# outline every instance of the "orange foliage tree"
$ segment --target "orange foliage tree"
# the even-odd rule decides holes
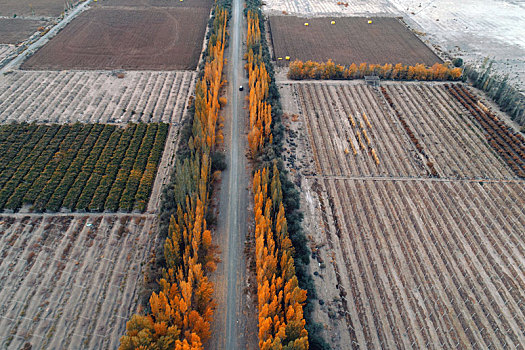
[[[157,293],[153,292],[149,300],[150,313],[146,315],[135,314],[127,324],[126,333],[122,338],[119,349],[202,349],[205,342],[210,338],[212,317],[215,304],[212,298],[213,286],[206,275],[215,270],[216,254],[211,233],[204,218],[208,207],[211,165],[210,154],[221,136],[217,131],[217,123],[221,106],[226,100],[219,101],[220,88],[223,84],[222,77],[224,62],[224,50],[227,36],[226,29],[228,18],[228,11],[217,7],[208,49],[208,55],[202,79],[196,84],[195,99],[195,111],[191,136],[188,143],[191,154],[186,160],[177,162],[174,180],[174,191],[177,208],[176,214],[171,217],[167,237],[164,246],[164,253],[166,264],[159,282],[161,290]]]
[[[394,65],[388,64],[383,65],[362,63],[358,66],[354,63],[347,67],[341,65],[337,65],[331,60],[319,63],[311,61],[304,62],[296,60],[289,65],[288,77],[295,80],[308,79],[361,79],[368,75],[376,75],[383,79],[402,80],[457,80],[461,78],[462,72],[461,68],[450,67],[445,64],[441,64],[437,63],[430,67],[420,64],[413,66],[398,64]]]
[[[276,163],[274,163],[271,181],[269,168],[265,168],[256,172],[253,179],[256,251],[256,273],[258,292],[259,345],[261,349],[277,349],[281,348],[294,349],[308,349],[308,333],[305,328],[305,321],[303,313],[303,306],[306,301],[306,291],[299,287],[294,264],[292,244],[288,234],[285,212],[282,200],[282,188]]]
[[[248,62],[245,67],[248,71],[249,83],[249,94],[248,98],[249,102],[249,113],[250,131],[248,135],[248,141],[252,155],[257,154],[266,142],[272,142],[273,137],[271,133],[272,113],[271,105],[267,102],[270,78],[262,58],[261,35],[259,19],[257,14],[252,11],[248,11],[247,16],[248,29],[247,36],[247,42],[248,52],[246,55]]]

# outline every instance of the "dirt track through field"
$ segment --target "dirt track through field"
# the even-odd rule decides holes
[[[154,226],[154,217],[134,215],[123,216],[99,215],[94,216],[86,215],[47,217],[33,215],[25,217],[0,216],[0,337],[0,346],[18,350],[26,343],[32,344],[32,349],[85,348],[116,348],[131,313],[135,311],[138,295],[137,285],[142,279],[141,265],[148,257],[152,243],[150,232]]]
[[[196,73],[187,71],[161,72],[142,71],[124,72],[122,80],[110,72],[54,72],[44,71],[30,72],[19,71],[0,78],[0,122],[20,122],[71,123],[75,122],[94,123],[160,122],[167,122],[177,124],[181,122],[189,95],[193,89]]]

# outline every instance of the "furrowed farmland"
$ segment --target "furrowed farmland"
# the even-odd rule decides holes
[[[97,6],[112,6],[139,7],[143,8],[150,7],[201,7],[206,8],[209,10],[213,3],[213,0],[186,0],[182,1],[164,0],[98,0]]]
[[[145,124],[130,124],[125,128],[107,124],[40,125],[36,124],[16,124],[0,126],[0,209],[15,211],[26,205],[35,211],[55,212],[62,209],[86,211],[117,211],[145,210],[163,151],[168,131],[168,125],[155,123]]]
[[[288,65],[287,56],[292,60],[324,62],[331,58],[335,63],[345,65],[366,63],[373,64],[399,63],[408,65],[423,64],[429,66],[443,62],[421,40],[396,18],[386,17],[373,18],[372,23],[368,25],[368,18],[362,17],[330,17],[308,18],[285,16],[271,16],[269,22],[275,58],[279,66]]]
[[[129,8],[100,7],[89,10],[75,19],[51,41],[39,50],[22,65],[22,69],[31,70],[43,70],[83,69],[98,70],[103,69],[160,70],[195,69],[201,52],[203,39],[210,10],[203,7],[133,9]]]
[[[378,89],[362,83],[321,82],[279,83],[287,120],[286,161],[301,186],[306,228],[315,263],[312,269],[320,303],[315,317],[324,325],[326,338],[334,348],[518,348],[525,342],[523,303],[525,284],[524,248],[525,244],[525,195],[523,137],[505,126],[500,116],[487,109],[475,92],[460,84],[383,82]]]
[[[124,332],[126,322],[137,306],[139,297],[139,287],[143,279],[142,263],[151,258],[152,234],[155,228],[153,216],[133,215],[98,215],[52,216],[32,215],[0,216],[0,344],[1,348],[20,349],[25,348],[40,349],[117,349],[120,335]]]
[[[178,124],[182,120],[190,92],[194,87],[196,73],[188,71],[168,72],[135,71],[115,74],[108,72],[37,71],[37,72],[18,71],[7,75],[0,81],[0,122],[24,122],[69,123],[75,122],[96,123],[161,122]]]
[[[291,85],[306,119],[306,125],[319,173],[336,176],[369,176],[414,177],[427,176],[451,178],[508,178],[523,177],[524,146],[522,137],[507,130],[498,128],[499,133],[511,141],[516,138],[514,146],[502,141],[511,156],[502,157],[492,141],[484,134],[488,132],[472,118],[470,113],[450,91],[467,91],[459,85],[433,84],[386,84],[379,90],[363,84],[304,83]]]

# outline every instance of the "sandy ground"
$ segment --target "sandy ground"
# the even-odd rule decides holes
[[[393,119],[389,122],[389,113],[379,112],[385,107],[372,91],[358,82],[280,83],[286,132],[285,159],[293,179],[301,187],[301,204],[305,214],[304,227],[313,253],[311,267],[319,297],[316,318],[324,327],[326,340],[336,349],[363,348],[428,348],[451,349],[457,348],[518,347],[524,342],[522,329],[525,322],[521,299],[525,290],[524,248],[525,217],[524,204],[525,182],[514,178],[513,174],[481,141],[483,136],[477,128],[465,128],[466,123],[454,119],[469,115],[450,100],[447,106],[419,97],[419,108],[406,100],[411,93],[428,91],[431,95],[443,98],[441,84],[392,83],[385,87],[400,105],[407,105],[406,116],[437,166],[441,178],[429,178],[409,140]],[[365,127],[380,156],[380,165],[376,166],[369,154],[360,150],[357,156],[345,155],[343,142],[349,143],[340,133],[354,129],[347,127],[348,113],[353,108],[365,112],[372,128]],[[356,123],[367,124],[361,114],[353,113]],[[466,149],[475,153],[465,156],[458,151]],[[487,179],[478,179],[482,172]],[[428,109],[431,104],[436,110]]]
[[[196,73],[188,71],[157,72],[145,71],[122,72],[123,79],[118,77],[119,73],[108,71],[96,72],[74,71],[64,71],[58,72],[40,71],[34,72],[17,71],[0,77],[0,122],[27,121],[68,123],[72,122],[111,123],[125,123],[131,121],[180,123],[188,97],[193,88]]]
[[[102,215],[51,216],[33,215],[0,216],[0,276],[0,347],[10,349],[20,349],[26,344],[31,344],[33,349],[90,349],[99,348],[112,349],[117,347],[120,336],[124,333],[125,325],[131,314],[136,311],[139,290],[137,287],[143,279],[142,266],[148,259],[153,240],[151,235],[155,220],[153,216],[137,215]]]
[[[496,62],[495,67],[500,74],[508,74],[510,78],[522,88],[525,87],[525,25],[525,5],[522,1],[508,0],[468,0],[459,2],[450,0],[376,0],[370,1],[358,0],[342,1],[349,4],[348,8],[337,4],[337,0],[267,0],[264,9],[268,14],[282,14],[282,10],[291,15],[314,16],[328,15],[333,16],[358,16],[362,15],[375,16],[379,15],[402,16],[409,26],[418,31],[425,42],[444,52],[443,58],[461,56],[468,62],[481,62],[486,57],[494,58]]]

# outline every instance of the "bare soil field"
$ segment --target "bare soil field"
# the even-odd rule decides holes
[[[301,188],[301,201],[305,216],[304,228],[309,239],[314,261],[311,267],[320,301],[314,317],[324,326],[326,339],[335,348],[407,349],[504,348],[520,348],[525,340],[523,303],[525,292],[525,181],[519,178],[505,159],[487,140],[490,128],[450,91],[463,91],[460,85],[456,88],[439,83],[395,83],[381,84],[394,107],[389,102],[382,91],[358,82],[305,82],[279,85],[282,98],[286,132],[285,160],[294,180]],[[380,164],[373,157],[371,149],[375,150]],[[429,160],[437,174],[432,176]]]
[[[15,18],[0,18],[0,44],[16,44],[27,39],[29,37],[36,32],[39,27],[43,26],[47,23],[43,21],[34,20],[30,20]]]
[[[117,349],[120,336],[124,333],[126,323],[132,313],[136,312],[140,290],[137,288],[143,279],[142,266],[150,257],[153,240],[151,235],[155,220],[153,216],[105,215],[95,215],[57,216],[25,215],[0,216],[0,348],[5,349]]]
[[[13,17],[13,15],[31,17],[58,17],[64,10],[73,6],[83,1],[84,0],[17,0],[0,0],[0,16]]]
[[[420,63],[430,66],[436,63],[442,63],[441,59],[436,55],[415,35],[409,30],[396,18],[373,18],[373,24],[367,24],[368,19],[364,17],[323,17],[306,19],[301,17],[281,16],[271,16],[269,23],[275,58],[282,58],[282,60],[277,60],[277,64],[282,66],[288,64],[284,57],[289,56],[291,61],[298,59],[304,61],[310,60],[319,62],[323,62],[331,59],[336,63],[345,65],[365,63],[373,64],[398,63],[413,65]],[[335,24],[330,23],[335,20]]]
[[[209,8],[160,8],[139,10],[124,8],[96,8],[85,12],[76,18],[53,39],[22,64],[21,68],[28,70],[56,70],[79,69],[99,70],[104,69],[159,70],[196,69],[200,55],[209,13]]]
[[[120,78],[110,72],[40,71],[18,71],[0,77],[0,123],[21,122],[66,123],[78,122],[91,123],[163,122],[177,124],[181,122],[190,94],[194,87],[196,72],[143,72],[137,71],[123,72]]]
[[[308,209],[318,211],[317,217],[321,217],[317,230],[312,230],[312,245],[318,264],[314,267],[319,294],[324,303],[320,308],[319,317],[325,325],[329,340],[335,348],[358,348],[436,348],[440,349],[471,348],[519,348],[525,341],[523,330],[525,326],[523,299],[525,288],[524,248],[525,242],[524,182],[493,182],[418,180],[381,180],[320,178],[305,181],[303,188],[317,206]]]
[[[184,1],[176,0],[98,0],[96,6],[101,6],[105,7],[109,6],[122,7],[120,6],[131,7],[142,7],[146,8],[157,7],[200,7],[207,8],[209,11],[213,3],[213,0],[182,0]]]

